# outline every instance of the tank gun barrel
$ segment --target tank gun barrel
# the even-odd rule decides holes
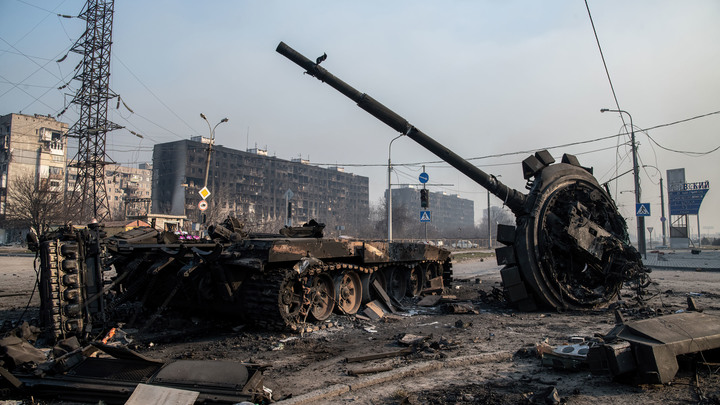
[[[499,198],[511,209],[516,216],[522,215],[526,199],[526,195],[505,185],[494,176],[486,173],[475,166],[415,127],[402,117],[368,95],[357,90],[332,74],[315,62],[302,55],[283,42],[280,42],[276,51],[304,69],[306,73],[329,85],[355,102],[358,106],[397,131],[407,136],[461,172]]]

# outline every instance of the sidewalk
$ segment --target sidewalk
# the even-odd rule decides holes
[[[647,257],[642,260],[647,267],[654,268],[689,270],[720,271],[720,250],[701,250],[699,254],[692,254],[690,249],[677,249],[673,250],[670,249],[666,250],[648,250]]]

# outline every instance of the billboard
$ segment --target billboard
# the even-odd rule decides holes
[[[681,183],[669,184],[668,190],[669,210],[670,215],[698,215],[701,204],[709,188],[709,181],[689,183]]]

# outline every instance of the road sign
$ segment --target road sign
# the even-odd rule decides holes
[[[426,172],[423,172],[419,175],[419,179],[420,183],[424,184],[428,182],[429,180],[429,176]]]
[[[666,221],[666,217],[662,216],[660,219],[661,222],[665,222]]]
[[[294,194],[289,188],[284,195],[284,197],[288,200],[293,198]]]
[[[204,211],[208,208],[208,204],[206,200],[201,200],[198,204],[198,208],[202,211]]]
[[[709,184],[705,188],[701,188],[672,190],[668,191],[670,214],[673,215],[698,215],[701,204],[706,194],[709,190]],[[680,186],[687,186],[687,184],[695,184],[693,183],[687,183]],[[677,185],[673,187],[680,188]]]
[[[211,193],[207,187],[205,187],[198,192],[200,196],[201,196],[203,200],[207,199],[207,198]]]
[[[647,229],[651,234],[652,232],[654,228],[655,227],[647,227]]]
[[[650,203],[637,203],[636,206],[636,216],[650,216]]]
[[[432,222],[431,219],[431,211],[427,210],[423,210],[425,211],[420,211],[420,222]]]

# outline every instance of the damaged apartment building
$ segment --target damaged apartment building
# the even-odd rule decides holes
[[[252,226],[285,224],[289,201],[294,225],[313,220],[326,224],[326,234],[339,234],[338,229],[344,229],[342,233],[356,234],[360,227],[367,222],[369,213],[369,181],[367,177],[344,172],[341,167],[326,168],[310,165],[309,161],[301,159],[285,160],[269,155],[266,150],[256,148],[242,151],[213,144],[210,161],[207,187],[211,194],[207,199],[209,207],[204,213],[198,206],[202,199],[199,193],[204,185],[210,138],[194,137],[190,139],[154,145],[153,164],[152,209],[154,214],[186,215],[192,231],[199,231],[204,220],[208,223],[221,222],[226,216],[235,216]]]
[[[25,192],[22,187],[23,183],[32,182],[34,186],[52,193],[62,194],[65,189],[65,178],[67,147],[67,140],[65,136],[68,130],[68,124],[57,121],[52,116],[38,115],[14,114],[0,115],[0,243],[7,243],[22,240],[22,233],[28,230],[24,228],[17,228],[11,221],[22,215],[13,208],[13,196]]]

